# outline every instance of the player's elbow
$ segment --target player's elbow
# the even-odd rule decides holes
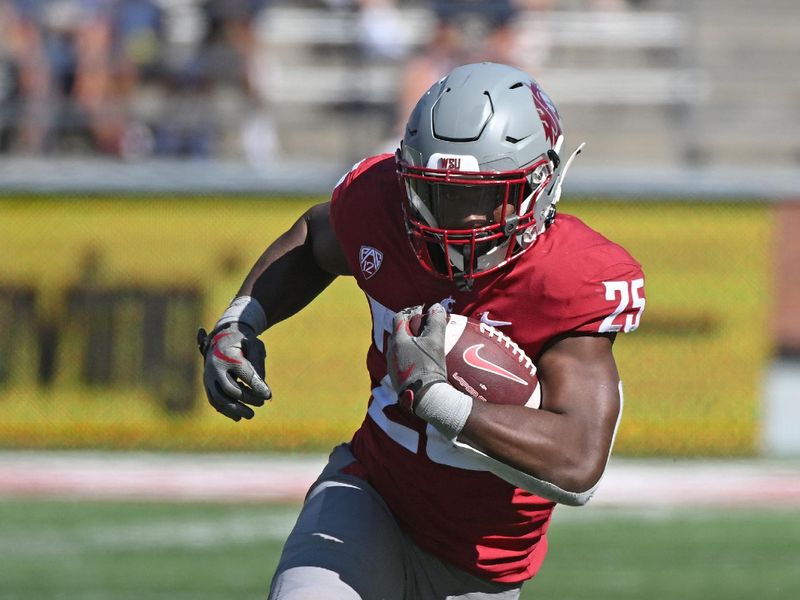
[[[564,491],[563,498],[559,499],[560,503],[572,506],[583,506],[590,500],[598,486],[606,463],[589,460],[576,460],[563,468],[559,474],[557,486]]]
[[[564,481],[564,487],[560,487],[561,491],[556,499],[561,504],[577,507],[586,505],[593,496],[599,483],[599,477],[595,478],[587,477],[576,477]]]
[[[575,507],[582,507],[590,500],[595,490],[591,490],[583,493],[572,493],[566,494],[561,498],[558,499],[558,503],[568,506]]]

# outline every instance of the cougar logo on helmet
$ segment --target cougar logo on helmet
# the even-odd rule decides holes
[[[544,129],[546,139],[551,145],[555,145],[556,141],[562,134],[558,112],[554,104],[547,94],[534,82],[531,82],[530,87],[535,105]]]

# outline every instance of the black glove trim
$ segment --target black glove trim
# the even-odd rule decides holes
[[[198,331],[196,339],[199,350],[204,359],[205,358],[212,341],[215,336],[220,332],[228,328],[236,322],[234,321],[230,321],[212,329],[211,333],[207,333],[205,329],[201,327]]]
[[[205,358],[208,351],[213,340],[219,332],[231,327],[234,324],[245,327],[254,333],[251,325],[242,321],[229,321],[216,327],[207,333],[205,329],[201,327],[197,333],[196,341],[201,355]]]

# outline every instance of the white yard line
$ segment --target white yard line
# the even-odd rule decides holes
[[[13,525],[3,527],[4,535],[0,537],[0,554],[29,555],[41,556],[45,555],[62,556],[66,553],[92,552],[137,549],[201,548],[230,544],[243,544],[268,540],[285,540],[296,520],[297,510],[286,509],[277,513],[263,514],[246,514],[210,516],[206,519],[176,517],[169,520],[142,520],[124,524],[108,523],[99,523],[72,528],[68,526],[55,530],[28,532],[15,531]]]
[[[325,464],[325,455],[188,454],[0,451],[0,497],[46,497],[136,500],[270,502],[300,500]],[[591,505],[630,507],[717,506],[777,506],[800,507],[800,461],[739,460],[726,461],[613,459]]]
[[[194,500],[279,501],[296,501],[302,498],[309,484],[313,482],[325,463],[325,456],[282,456],[122,453],[70,452],[0,452],[0,496],[91,497],[101,499],[131,499],[188,501]]]

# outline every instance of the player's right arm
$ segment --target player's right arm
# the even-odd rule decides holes
[[[257,300],[267,316],[267,326],[271,326],[297,312],[309,303],[339,275],[351,274],[338,240],[330,223],[330,201],[312,207],[297,220],[291,228],[270,244],[248,274],[236,296],[249,296]]]
[[[205,360],[204,384],[209,402],[219,412],[236,421],[253,418],[254,413],[250,406],[260,406],[271,397],[271,392],[264,379],[265,348],[257,336],[269,327],[301,310],[338,276],[351,273],[329,220],[330,203],[323,203],[310,208],[283,234],[268,246],[247,275],[236,296],[208,335],[201,329],[198,341]]]

